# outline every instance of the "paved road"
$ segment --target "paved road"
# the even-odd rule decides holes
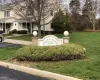
[[[0,66],[0,80],[49,80],[44,78],[38,77],[24,73],[17,71],[6,68]]]
[[[14,44],[5,42],[0,42],[0,48],[11,47],[22,46],[18,44]]]
[[[47,79],[43,79],[45,78],[38,77],[24,73],[13,70],[6,68],[0,66],[0,80],[49,80]],[[0,48],[11,47],[20,46],[22,46],[18,44],[14,44],[3,42],[4,43],[0,43]]]

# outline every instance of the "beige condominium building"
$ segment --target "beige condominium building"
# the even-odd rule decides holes
[[[10,33],[9,32],[16,29],[18,31],[25,30],[28,32],[26,33],[31,33],[36,30],[38,30],[37,26],[34,24],[34,23],[33,21],[31,25],[30,22],[26,21],[26,20],[19,17],[14,13],[13,6],[14,8],[13,4],[9,3],[7,4],[1,5],[0,8],[0,32],[6,33]],[[44,26],[46,27],[42,26],[41,25],[41,30],[44,31],[51,31],[54,29],[51,29],[51,23],[48,24]],[[50,22],[48,21],[52,20],[53,16],[52,14],[45,22]]]

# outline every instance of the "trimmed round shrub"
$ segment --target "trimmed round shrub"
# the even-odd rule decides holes
[[[9,34],[14,34],[18,32],[16,31],[18,30],[14,29],[10,31]]]
[[[2,32],[4,31],[0,30],[0,34],[4,33]]]
[[[20,30],[16,32],[18,33],[16,34],[27,34],[27,30]]]
[[[83,47],[75,44],[68,44],[66,45],[55,46],[49,47],[45,46],[45,47],[38,46],[34,46],[32,45],[26,46],[22,48],[17,51],[14,59],[16,59],[20,61],[51,61],[64,60],[68,60],[81,59],[85,58],[85,52],[86,52]]]

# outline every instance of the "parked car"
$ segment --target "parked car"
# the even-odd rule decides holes
[[[4,39],[4,38],[0,33],[0,41],[1,43]]]

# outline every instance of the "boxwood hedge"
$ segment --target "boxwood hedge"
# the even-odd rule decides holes
[[[65,45],[55,46],[49,47],[45,46],[45,47],[38,46],[34,46],[32,45],[26,46],[22,48],[17,51],[14,59],[16,59],[22,61],[52,61],[63,60],[67,60],[80,59],[85,58],[85,52],[86,52],[84,48],[82,46],[74,44],[69,44]]]

